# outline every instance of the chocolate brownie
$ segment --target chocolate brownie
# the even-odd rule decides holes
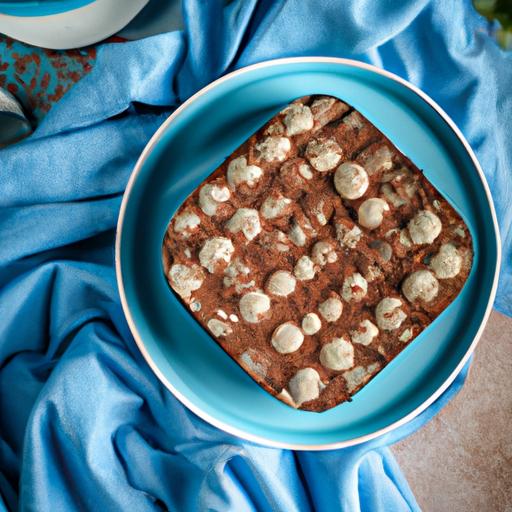
[[[197,320],[226,352],[265,390],[292,407],[320,412],[348,400],[391,361],[453,301],[466,281],[472,262],[472,238],[463,220],[417,168],[378,129],[351,106],[331,96],[307,96],[288,105],[246,141],[189,196],[170,221],[163,243],[163,267],[170,286]]]

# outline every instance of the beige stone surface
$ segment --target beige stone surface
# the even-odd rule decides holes
[[[478,347],[466,384],[459,394],[446,406],[442,412],[421,430],[393,447],[393,451],[423,511],[428,512],[448,511],[453,512],[491,512],[512,511],[512,319],[493,311]]]

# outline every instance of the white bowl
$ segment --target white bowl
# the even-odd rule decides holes
[[[30,16],[20,15],[0,14],[0,32],[10,37],[32,45],[52,49],[70,49],[86,46],[100,41],[116,33],[129,23],[150,0],[96,0],[80,7],[52,14]],[[19,10],[23,10],[22,5]]]

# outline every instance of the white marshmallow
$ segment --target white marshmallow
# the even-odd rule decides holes
[[[398,208],[409,203],[396,193],[393,188],[389,183],[385,183],[381,186],[380,190],[382,194],[388,202],[392,204],[396,208]]]
[[[275,245],[277,250],[281,252],[288,252],[289,250],[289,240],[287,235],[281,231],[276,229],[275,234],[275,238],[277,239],[277,243]]]
[[[339,195],[344,198],[351,200],[361,198],[368,189],[369,183],[368,175],[363,167],[353,162],[345,162],[338,167],[334,176],[334,185]]]
[[[206,268],[211,273],[215,273],[218,267],[222,266],[222,263],[229,263],[232,255],[234,251],[234,247],[230,239],[222,237],[215,237],[207,240],[204,244],[199,253],[199,260],[202,266]]]
[[[302,281],[306,280],[310,280],[314,278],[315,274],[315,270],[313,261],[309,257],[304,255],[298,260],[294,268],[294,274],[297,279]]]
[[[385,171],[391,169],[393,165],[392,158],[392,154],[387,146],[383,146],[372,152],[365,158],[365,168],[370,176],[381,170]]]
[[[328,221],[327,217],[326,217],[323,209],[325,205],[325,201],[324,200],[320,200],[318,204],[311,210],[313,214],[314,214],[319,224],[322,226],[326,225]]]
[[[360,344],[366,346],[370,345],[375,337],[378,336],[379,332],[378,328],[370,320],[366,319],[361,321],[357,329],[350,332],[352,342]]]
[[[371,198],[366,200],[359,206],[358,213],[358,220],[361,225],[371,230],[376,229],[382,223],[384,216],[384,212],[389,211],[389,207],[385,200],[378,198]]]
[[[268,315],[265,314],[269,311],[271,302],[268,296],[261,292],[257,291],[255,292],[250,292],[242,296],[239,302],[239,306],[240,312],[244,320],[250,323],[258,323]]]
[[[306,185],[306,181],[313,179],[313,173],[309,164],[304,162],[300,163],[295,159],[292,159],[285,162],[280,168],[279,173],[282,182],[290,189],[294,189],[298,194]]]
[[[263,202],[260,208],[261,215],[267,220],[276,218],[281,216],[287,212],[288,208],[292,201],[289,199],[280,195],[278,196],[268,196]]]
[[[296,285],[296,279],[289,271],[280,270],[273,273],[270,277],[267,283],[267,289],[271,294],[285,297],[292,293],[295,289]]]
[[[335,227],[336,231],[336,237],[338,241],[342,247],[347,247],[352,249],[356,247],[362,236],[362,232],[359,227],[355,225],[351,228],[349,228],[342,223],[336,223]]]
[[[283,124],[279,121],[276,121],[267,128],[264,133],[267,135],[284,135],[284,128]]]
[[[313,246],[312,251],[312,260],[319,265],[323,266],[329,263],[333,263],[337,261],[338,257],[333,247],[329,242],[325,241],[319,241]]]
[[[204,279],[204,274],[200,267],[196,265],[189,266],[181,264],[173,264],[170,269],[168,275],[172,288],[181,296],[186,299],[190,298],[192,292],[198,289],[202,286]]]
[[[199,192],[199,206],[204,213],[209,216],[214,216],[220,203],[227,201],[230,197],[230,193],[228,187],[221,187],[217,185],[213,185],[208,183],[201,188]]]
[[[200,219],[198,215],[193,212],[189,211],[184,211],[177,216],[176,215],[174,226],[174,232],[181,233],[187,231],[192,231],[200,225]]]
[[[412,198],[416,195],[418,187],[416,182],[413,177],[409,180],[405,181],[402,185],[405,192],[408,198]],[[407,202],[409,202],[408,199]]]
[[[207,326],[214,336],[219,337],[225,337],[233,332],[230,326],[226,323],[214,318],[212,318],[207,322]]]
[[[288,252],[290,249],[289,245],[289,240],[285,233],[279,230],[275,230],[271,231],[265,231],[262,236],[259,243],[266,250],[271,251]]]
[[[297,408],[298,407],[288,391],[287,390],[283,388],[279,394],[275,397],[287,404],[295,408]]]
[[[385,237],[389,239],[390,238],[394,235],[401,232],[400,231],[398,228],[392,228],[385,233]]]
[[[244,281],[237,279],[233,279],[228,277],[224,277],[223,282],[224,286],[227,288],[234,284],[236,293],[241,294],[244,290],[252,288],[256,286],[256,282],[254,280]]]
[[[258,182],[263,175],[263,170],[259,167],[255,165],[248,165],[246,156],[242,156],[237,158],[236,158],[229,163],[227,170],[227,180],[230,186],[234,188],[241,184],[245,184],[252,187]]]
[[[466,237],[466,233],[464,227],[462,226],[457,226],[453,231],[454,234],[462,238],[464,238]]]
[[[357,111],[353,111],[348,115],[343,118],[342,123],[346,126],[352,129],[359,129],[363,128],[364,124],[364,123],[361,116],[360,115]]]
[[[404,281],[402,285],[402,291],[406,297],[411,303],[418,299],[428,303],[437,296],[439,288],[439,283],[433,273],[427,270],[419,270],[409,275]]]
[[[300,329],[297,326],[290,322],[286,322],[277,327],[274,331],[271,338],[271,342],[276,351],[282,354],[286,354],[294,352],[299,349],[303,342],[304,336]]]
[[[409,188],[408,184],[409,185],[414,182],[414,175],[411,170],[405,167],[400,167],[399,169],[395,169],[385,173],[381,176],[380,181],[383,183],[388,183],[393,181],[395,183],[400,183],[402,188]],[[407,191],[405,192],[409,195]]]
[[[439,279],[445,279],[452,278],[458,275],[461,269],[462,263],[462,258],[458,252],[456,247],[452,244],[445,244],[441,245],[439,252],[432,258],[430,266]]]
[[[248,241],[252,241],[261,231],[261,226],[258,211],[250,208],[239,208],[227,222],[226,227],[230,232],[235,233],[242,232]]]
[[[400,229],[399,241],[404,247],[409,248],[412,246],[412,242],[410,239],[406,229],[402,229],[401,231]]]
[[[365,277],[368,282],[372,282],[381,277],[382,277],[382,270],[376,265],[369,265],[367,269],[367,271]]]
[[[310,181],[313,177],[313,173],[311,170],[310,166],[307,164],[300,164],[298,168],[298,171],[300,175],[304,178]]]
[[[255,286],[255,280],[249,280],[251,269],[244,264],[238,257],[228,265],[224,271],[223,285],[227,288],[234,285],[237,293],[241,293],[245,289]]]
[[[408,228],[411,239],[416,244],[430,244],[437,238],[441,231],[442,225],[438,216],[427,210],[422,210],[417,213],[410,221],[408,224]]]
[[[321,328],[321,323],[320,319],[316,313],[308,313],[303,317],[301,326],[305,334],[309,335],[313,335],[317,333]]]
[[[227,266],[224,272],[226,276],[231,278],[235,278],[240,275],[248,276],[250,272],[250,268],[243,263],[239,258],[237,258]]]
[[[344,282],[343,282],[341,294],[343,299],[348,302],[354,301],[359,302],[366,296],[367,292],[368,285],[366,279],[359,273],[357,272],[345,278]]]
[[[312,368],[305,368],[298,371],[291,379],[288,384],[288,388],[295,404],[298,408],[304,403],[318,398],[321,392],[325,387],[321,380],[317,371]]]
[[[287,129],[287,135],[292,136],[303,133],[313,128],[314,122],[312,113],[309,107],[304,105],[295,103],[290,105],[281,112],[285,115],[283,122]]]
[[[326,98],[320,98],[314,101],[311,106],[312,111],[314,112],[315,118],[320,117],[324,114],[329,111],[334,104],[336,100],[332,97],[328,97]]]
[[[346,370],[350,368],[354,365],[354,347],[350,342],[343,338],[334,338],[331,342],[324,345],[320,352],[320,361],[323,366],[330,369],[338,371],[342,370]]]
[[[337,321],[340,317],[342,313],[343,307],[341,300],[335,297],[330,297],[319,305],[319,311],[323,318],[328,322],[333,322]]]
[[[198,301],[193,301],[190,305],[190,309],[195,312],[197,312],[201,310],[202,306],[200,302]]]
[[[342,152],[341,148],[334,139],[312,139],[308,144],[306,150],[305,155],[315,169],[320,172],[325,172],[334,169],[338,164],[341,159]]]
[[[361,366],[357,366],[351,370],[348,371],[343,374],[347,384],[347,389],[350,394],[356,389],[369,380],[369,379],[380,367],[379,363],[374,363],[365,368],[366,367]]]
[[[399,336],[399,341],[405,343],[411,339],[413,335],[413,330],[410,328],[406,328]]]
[[[389,331],[398,329],[407,316],[404,311],[399,308],[403,305],[400,299],[392,297],[386,297],[380,301],[376,308],[376,318],[378,327],[383,330]]]
[[[291,148],[291,144],[289,139],[285,137],[270,136],[255,145],[256,152],[259,153],[259,158],[265,161],[270,162],[277,161],[281,162],[285,160]]]
[[[305,244],[307,239],[305,234],[303,230],[299,224],[295,223],[294,223],[288,235],[293,244],[299,247],[303,247]]]
[[[240,363],[251,371],[263,377],[267,374],[267,365],[261,360],[261,356],[259,357],[260,361],[255,361],[255,358],[258,358],[258,352],[250,347],[248,350],[243,353],[240,357]]]

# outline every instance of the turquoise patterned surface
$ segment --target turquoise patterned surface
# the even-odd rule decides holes
[[[96,47],[89,47],[84,49],[61,51],[41,49],[13,40],[5,35],[0,35],[0,86],[15,96],[22,106],[27,117],[34,127],[75,82],[91,70],[96,57]]]

